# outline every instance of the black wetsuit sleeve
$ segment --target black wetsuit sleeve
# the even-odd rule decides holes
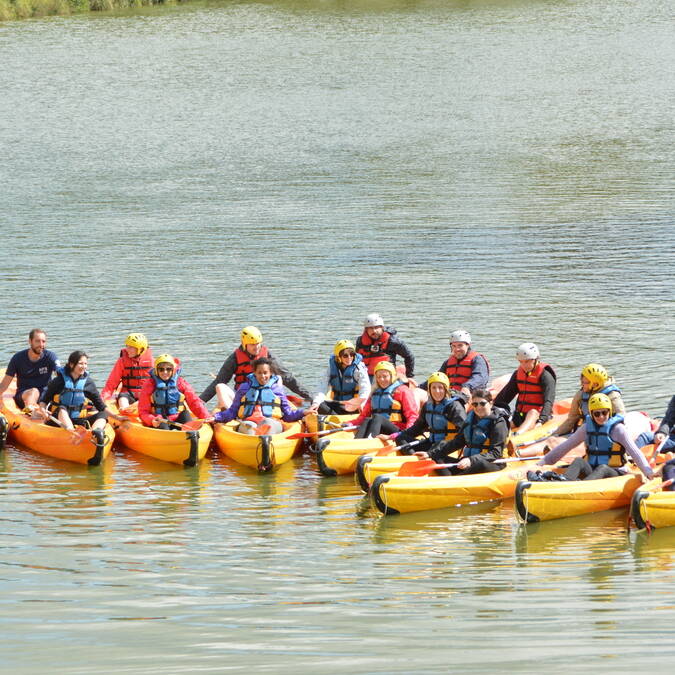
[[[56,377],[52,378],[40,397],[40,402],[49,404],[54,398],[58,394],[63,390],[64,385],[64,381],[62,376],[59,373]]]
[[[514,371],[511,377],[504,387],[500,391],[493,402],[493,406],[502,408],[510,411],[509,403],[518,395],[517,380],[517,371]]]
[[[391,354],[399,355],[404,361],[406,373],[406,376],[410,378],[414,377],[415,360],[412,352],[402,340],[396,336],[391,336],[389,342],[388,349],[387,351]]]
[[[544,370],[540,379],[543,393],[544,403],[539,417],[537,422],[544,423],[551,419],[553,406],[555,400],[556,388],[556,379],[548,370]]]
[[[428,426],[426,422],[425,416],[422,412],[413,425],[402,432],[396,437],[396,442],[397,446],[413,441],[418,436],[428,430]]]
[[[464,425],[467,416],[465,404],[460,400],[453,402],[446,407],[445,414],[446,417],[459,431]]]
[[[92,378],[88,377],[85,383],[84,390],[85,395],[93,404],[97,411],[102,411],[106,409],[106,405],[102,398],[96,385]]]
[[[200,395],[199,398],[206,402],[210,401],[215,396],[217,384],[227,384],[232,378],[236,369],[236,358],[234,352],[225,360],[216,377],[206,388]]]
[[[670,401],[668,407],[659,427],[658,432],[667,436],[675,430],[675,396],[673,396]]]

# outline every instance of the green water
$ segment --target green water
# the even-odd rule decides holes
[[[128,331],[146,332],[156,352],[170,351],[184,360],[186,378],[200,390],[235,345],[242,325],[259,325],[268,345],[313,390],[336,339],[357,336],[364,314],[378,310],[413,348],[421,378],[446,359],[448,332],[465,326],[498,374],[514,369],[516,345],[533,339],[559,373],[559,395],[572,395],[581,365],[598,360],[617,378],[629,407],[661,415],[675,388],[672,365],[675,184],[672,5],[664,1],[495,2],[217,3],[124,15],[17,22],[0,24],[0,276],[5,320],[0,335],[0,362],[24,346],[27,330],[40,324],[62,358],[75,348],[88,349],[93,376],[102,385]],[[381,519],[348,478],[322,479],[308,456],[261,477],[214,454],[198,468],[183,471],[120,450],[100,469],[76,468],[10,446],[0,457],[0,655],[9,673],[366,672],[668,670],[673,656],[673,532],[627,536],[624,511],[519,528],[510,502]]]

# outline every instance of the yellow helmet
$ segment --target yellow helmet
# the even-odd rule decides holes
[[[591,396],[589,400],[588,405],[589,412],[597,410],[607,410],[612,411],[612,406],[611,399],[606,394],[598,393]]]
[[[249,344],[259,344],[263,342],[263,338],[262,334],[258,328],[254,326],[247,326],[242,329],[241,334],[241,343],[243,347]]]
[[[445,389],[449,391],[450,387],[449,379],[445,373],[441,372],[434,372],[428,377],[427,383],[429,387],[433,383],[439,383],[443,385]]]
[[[334,347],[334,356],[339,358],[340,353],[345,350],[348,349],[355,352],[355,345],[349,340],[344,339],[337,342]]]
[[[609,379],[609,376],[605,368],[601,365],[594,363],[589,363],[581,370],[581,375],[587,379],[591,384],[592,390],[600,389],[606,384]]]
[[[175,368],[176,366],[176,361],[170,354],[167,353],[159,355],[155,360],[154,363],[155,370],[159,364],[163,363],[167,363],[171,365]]]
[[[137,348],[139,355],[143,353],[148,347],[148,341],[145,335],[140,333],[131,333],[126,337],[125,344],[126,346],[133,347]]]
[[[374,373],[376,373],[380,370],[386,370],[390,373],[392,377],[392,381],[398,379],[398,374],[395,367],[392,362],[386,361],[379,361],[374,368]]]

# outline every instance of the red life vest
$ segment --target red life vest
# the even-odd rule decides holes
[[[374,373],[374,369],[377,364],[384,361],[388,362],[392,361],[386,352],[391,334],[383,330],[382,335],[375,341],[364,331],[360,339],[357,349],[367,367],[368,373],[371,377]]]
[[[476,357],[480,357],[484,358],[487,365],[488,375],[490,371],[490,366],[488,361],[485,356],[475,351],[469,350],[463,359],[457,360],[454,356],[450,356],[446,361],[444,365],[444,370],[450,381],[451,388],[455,390],[460,390],[465,382],[472,376],[473,370],[473,363]]]
[[[137,400],[144,381],[149,377],[149,370],[153,368],[154,364],[152,353],[150,349],[145,349],[142,354],[134,358],[130,357],[126,349],[127,348],[123,348],[120,353],[120,357],[123,369],[121,374],[122,392],[126,391],[131,393]]]
[[[533,370],[528,373],[520,366],[516,372],[516,381],[518,392],[518,396],[516,404],[516,411],[525,414],[533,409],[541,411],[544,404],[543,388],[541,384],[541,376],[546,369],[556,378],[556,374],[550,365],[542,362],[538,362]]]
[[[259,358],[268,358],[269,354],[266,347],[262,346],[258,356],[252,357],[240,345],[234,352],[236,360],[236,367],[234,375],[235,384],[237,388],[246,381],[247,376],[253,372],[253,361]]]

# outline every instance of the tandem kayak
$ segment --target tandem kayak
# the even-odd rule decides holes
[[[249,435],[236,432],[239,422],[233,421],[226,424],[219,423],[215,425],[215,441],[220,452],[237,462],[263,472],[271,471],[277,466],[286,462],[292,458],[299,446],[300,440],[288,437],[301,431],[302,427],[299,422],[284,423],[284,431],[278,434],[270,435]]]
[[[88,431],[80,436],[76,433],[57,426],[48,426],[41,420],[31,418],[18,409],[13,399],[13,386],[3,396],[0,405],[8,424],[9,433],[14,440],[26,447],[43,455],[91,466],[98,466],[109,455],[116,433],[108,423],[104,430],[104,440],[103,444],[97,444],[93,436]]]
[[[213,437],[213,429],[205,423],[199,430],[192,431],[166,430],[146,426],[141,423],[138,417],[130,416],[124,423],[113,419],[112,423],[116,430],[119,438],[124,445],[134,451],[163,461],[188,467],[194,466],[204,458]],[[113,404],[108,403],[111,410],[115,410]]]
[[[661,491],[662,478],[657,478],[639,487],[632,496],[630,514],[638,529],[666,528],[675,525],[675,491]]]
[[[320,439],[315,446],[318,467],[322,474],[329,477],[354,473],[359,458],[366,454],[381,452],[388,448],[391,453],[396,453],[396,446],[392,443],[388,444],[377,438],[367,438],[359,439],[355,438],[353,432],[343,431]]]
[[[525,480],[519,482],[515,492],[515,512],[521,521],[529,523],[588,514],[626,506],[630,503],[633,495],[642,483],[642,475],[638,472],[630,472],[620,476],[595,480],[540,482],[532,482]]]
[[[385,515],[446,508],[508,498],[513,496],[517,483],[525,476],[525,472],[534,466],[535,460],[510,462],[503,470],[485,473],[453,476],[426,475],[422,476],[402,476],[395,474],[385,474],[374,479],[370,492],[374,505]]]

